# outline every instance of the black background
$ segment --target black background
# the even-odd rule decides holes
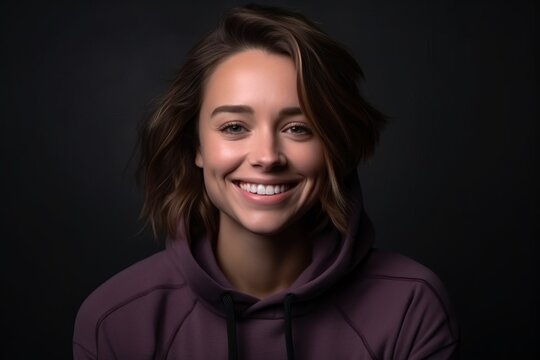
[[[392,118],[373,161],[360,168],[367,209],[378,230],[378,247],[403,252],[433,269],[444,281],[458,313],[462,330],[462,358],[467,359],[533,359],[538,350],[538,268],[536,261],[539,213],[538,202],[538,6],[532,1],[428,1],[368,0],[364,1],[303,1],[273,2],[300,11],[320,24],[329,34],[346,44],[361,64],[368,80],[363,88],[367,98]],[[106,3],[57,1],[32,3],[3,2],[1,12],[1,118],[2,260],[2,359],[70,359],[73,320],[80,303],[97,286],[117,271],[161,248],[137,218],[142,199],[134,180],[136,134],[139,123],[150,113],[157,97],[167,88],[190,45],[213,26],[223,11],[238,1],[161,1]]]

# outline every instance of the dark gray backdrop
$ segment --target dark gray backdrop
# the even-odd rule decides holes
[[[402,252],[431,267],[444,280],[460,318],[463,338],[462,351],[463,359],[532,359],[538,340],[536,240],[538,236],[538,56],[538,8],[533,1],[431,1],[368,0],[362,1],[304,1],[274,2],[301,11],[350,48],[368,76],[363,90],[368,98],[392,118],[373,161],[361,169],[367,208],[378,230],[378,247]],[[160,249],[138,219],[141,195],[135,184],[133,152],[138,124],[151,110],[155,99],[165,90],[190,45],[213,25],[223,11],[236,1],[165,2],[100,4],[60,2],[3,3],[1,13],[1,85],[2,271],[2,359],[70,358],[72,325],[78,306],[93,289],[117,271]]]

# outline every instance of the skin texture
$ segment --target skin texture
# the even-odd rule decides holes
[[[297,93],[295,65],[290,58],[269,53],[262,50],[247,50],[229,57],[216,67],[206,85],[199,118],[200,147],[195,160],[196,165],[203,169],[206,190],[212,202],[219,209],[220,223],[215,254],[222,269],[233,285],[244,292],[260,298],[267,296],[289,286],[310,262],[310,245],[301,239],[307,230],[302,217],[315,203],[326,174],[321,140],[312,130],[310,121],[302,113]],[[272,195],[253,194],[240,188],[248,184],[277,187],[280,193]]]

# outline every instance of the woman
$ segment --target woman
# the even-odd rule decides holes
[[[348,52],[301,15],[274,8],[247,6],[230,10],[216,29],[193,48],[172,87],[143,129],[141,169],[144,183],[145,201],[143,212],[157,233],[168,234],[167,249],[121,272],[96,290],[82,305],[75,325],[74,352],[76,359],[444,359],[455,357],[458,340],[457,331],[441,283],[429,270],[405,257],[372,250],[373,229],[363,209],[356,169],[359,161],[372,154],[385,118],[360,96],[357,85],[362,72]]]

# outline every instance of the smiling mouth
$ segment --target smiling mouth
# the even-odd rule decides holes
[[[251,183],[241,182],[236,182],[237,186],[244,191],[250,193],[260,195],[274,195],[286,192],[290,189],[296,185],[294,184],[277,184],[271,185]]]

